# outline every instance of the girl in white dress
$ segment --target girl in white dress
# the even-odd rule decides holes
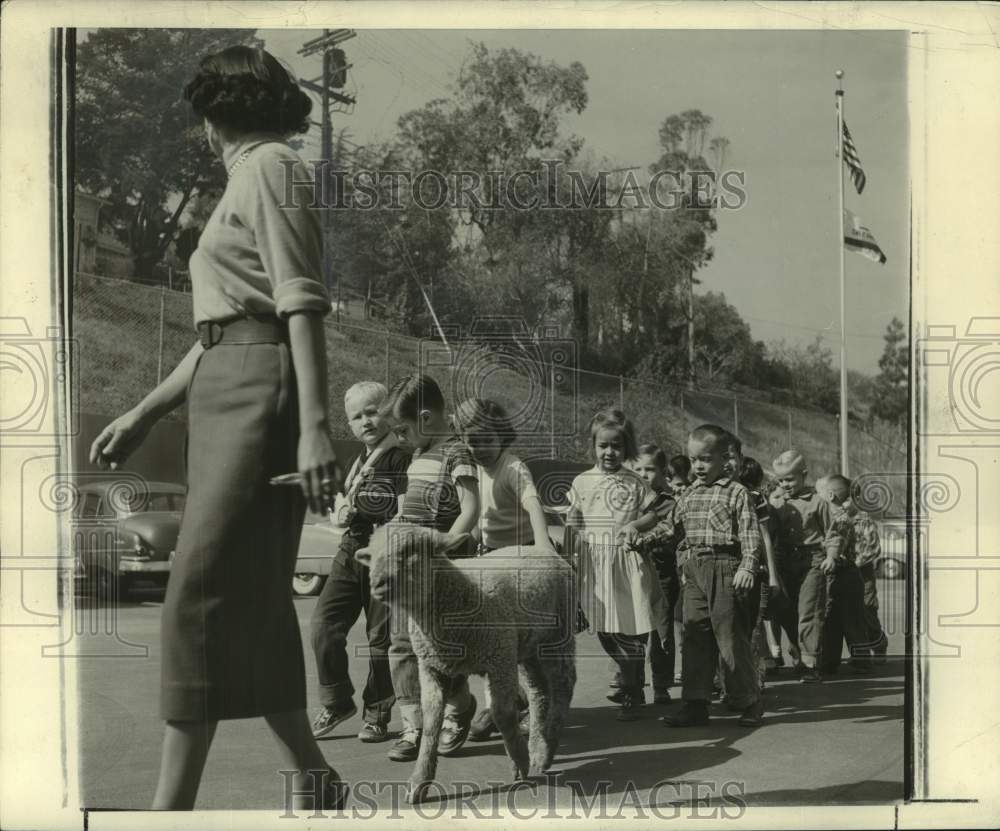
[[[573,531],[573,553],[576,561],[581,609],[605,650],[620,668],[623,684],[618,720],[631,721],[637,717],[648,633],[656,628],[653,601],[659,588],[652,566],[633,546],[639,534],[653,528],[658,520],[652,508],[657,496],[641,477],[625,466],[625,462],[636,457],[637,447],[633,425],[619,409],[599,411],[590,422],[591,443],[596,461],[595,467],[576,476],[571,487],[567,524]]]

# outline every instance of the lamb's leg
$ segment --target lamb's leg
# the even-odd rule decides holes
[[[536,775],[543,773],[551,759],[552,754],[549,749],[549,741],[547,725],[551,717],[550,713],[552,705],[552,688],[551,681],[545,671],[543,664],[539,659],[532,657],[522,663],[527,683],[530,715],[529,755],[530,759],[531,773]]]
[[[571,653],[551,659],[543,664],[550,680],[552,695],[545,727],[547,754],[543,770],[550,767],[557,751],[562,730],[568,714],[576,682],[575,655]]]
[[[487,681],[490,691],[490,705],[492,717],[503,739],[507,754],[512,764],[512,776],[515,781],[521,781],[529,776],[529,761],[527,744],[519,729],[519,717],[517,704],[518,682],[516,665],[511,665],[507,671],[487,674]]]
[[[419,664],[421,705],[423,714],[423,729],[417,761],[409,780],[409,786],[406,798],[408,803],[412,804],[421,801],[426,794],[428,785],[435,777],[437,761],[437,746],[443,720],[445,689],[449,679],[430,669],[421,660]]]

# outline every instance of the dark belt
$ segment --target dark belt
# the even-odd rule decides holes
[[[823,551],[823,546],[820,544],[811,544],[809,545],[795,545],[791,546],[791,550],[796,553],[817,553]]]
[[[736,545],[700,545],[696,546],[689,546],[690,555],[697,556],[723,555],[734,556],[739,556],[740,552],[740,547]]]
[[[267,343],[288,343],[287,326],[278,317],[262,315],[221,321],[202,321],[197,326],[201,343],[206,350],[218,345],[233,345]]]

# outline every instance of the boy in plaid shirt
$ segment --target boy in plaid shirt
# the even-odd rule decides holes
[[[856,671],[865,672],[871,670],[867,661],[873,653],[885,655],[887,640],[877,616],[877,589],[875,585],[873,560],[881,553],[877,529],[867,515],[857,510],[850,500],[851,481],[842,475],[830,475],[817,483],[817,490],[835,507],[835,518],[845,525],[844,535],[848,542],[845,548],[845,557],[828,581],[827,619],[824,627],[823,664],[824,672],[833,674],[839,664],[843,639],[847,641],[852,657],[852,665]],[[870,581],[866,581],[858,562],[864,562],[870,573]],[[869,609],[869,591],[874,595],[875,611]]]
[[[679,538],[678,563],[686,585],[683,594],[683,625],[682,708],[663,720],[668,726],[686,727],[706,724],[716,668],[721,658],[730,706],[743,709],[739,724],[756,727],[762,722],[763,707],[750,643],[760,600],[758,584],[759,560],[763,542],[748,490],[724,471],[729,451],[729,433],[717,425],[702,425],[690,433],[687,447],[695,480],[679,499],[674,509],[672,532]]]
[[[797,628],[803,671],[800,681],[810,683],[821,682],[823,629],[826,616],[828,592],[828,578],[845,559],[848,541],[844,535],[845,523],[836,521],[833,506],[807,483],[808,470],[804,457],[794,449],[788,449],[772,462],[772,468],[784,491],[785,500],[778,512],[779,526],[778,547],[782,581],[790,602],[783,628],[792,630],[797,609]]]

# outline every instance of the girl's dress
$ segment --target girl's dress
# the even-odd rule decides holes
[[[655,494],[641,477],[624,467],[614,473],[605,473],[596,466],[575,477],[570,493],[571,509],[579,512],[576,540],[577,572],[580,607],[594,631],[640,636],[656,629],[656,597],[662,594],[652,564],[639,553],[617,543],[617,535],[622,526],[637,519],[647,511],[654,502]]]

